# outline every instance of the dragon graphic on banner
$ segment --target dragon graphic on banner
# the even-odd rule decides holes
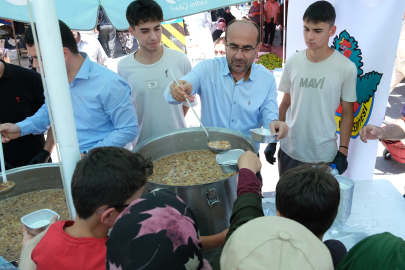
[[[354,139],[358,137],[360,129],[368,123],[372,112],[375,95],[383,75],[384,74],[373,71],[363,74],[364,72],[362,68],[363,64],[363,60],[361,50],[358,45],[358,41],[353,37],[352,38],[346,30],[340,33],[340,35],[335,37],[332,47],[341,53],[353,62],[354,62],[357,68],[357,82],[356,86],[357,102],[354,103],[354,122],[351,137]],[[341,103],[335,114],[335,119],[337,126],[337,133],[340,133],[340,125],[342,109],[342,105]]]

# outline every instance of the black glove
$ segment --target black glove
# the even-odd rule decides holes
[[[276,149],[277,143],[269,143],[264,151],[265,156],[267,161],[271,164],[273,165],[276,160],[276,158],[274,156],[276,152]]]
[[[347,158],[348,157],[339,151],[337,151],[337,153],[333,161],[332,160],[332,164],[336,164],[336,167],[340,175],[344,173],[347,169],[348,165]]]
[[[30,165],[43,163],[47,163],[50,158],[50,154],[47,150],[43,149],[39,152],[39,153],[32,158],[32,160],[26,165]]]

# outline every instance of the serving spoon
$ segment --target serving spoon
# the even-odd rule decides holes
[[[2,180],[3,178],[3,183],[0,184],[0,195],[8,193],[12,191],[15,187],[15,183],[12,181],[7,181],[5,165],[3,150],[1,139],[1,133],[0,135],[0,156],[1,168]]]
[[[217,154],[226,151],[230,150],[228,149],[221,149],[212,147],[209,145],[210,139],[209,134],[207,130],[202,123],[200,119],[193,108],[188,98],[185,98],[189,106],[193,112],[195,116],[198,120],[201,126],[205,132],[207,136],[208,144],[207,142],[208,149],[212,152]],[[171,69],[167,69],[165,73],[166,73],[166,77],[168,77],[168,73],[169,71],[172,76],[177,85],[180,87],[180,85],[179,83],[172,72]]]

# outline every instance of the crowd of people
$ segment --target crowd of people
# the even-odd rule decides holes
[[[263,43],[265,47],[270,47],[273,43],[275,36],[276,26],[278,25],[281,32],[281,45],[283,45],[283,31],[287,28],[287,24],[284,25],[284,10],[285,8],[286,19],[288,12],[288,0],[284,1],[281,5],[278,0],[268,0],[263,2],[263,11],[262,13],[259,1],[252,1],[247,15],[245,11],[246,4],[242,4],[242,20],[251,20],[259,26],[259,29],[264,29]],[[211,11],[211,16],[213,23],[211,30],[212,37],[214,42],[224,34],[226,27],[235,17],[230,11],[229,6]]]
[[[154,0],[136,0],[129,4],[126,13],[130,35],[137,39],[140,49],[119,61],[117,74],[103,66],[105,55],[97,53],[91,55],[84,50],[93,42],[59,21],[64,56],[79,146],[82,159],[76,165],[71,184],[72,196],[77,215],[74,221],[53,221],[47,230],[35,236],[24,227],[20,269],[309,269],[405,269],[405,240],[388,233],[370,236],[359,242],[348,252],[343,244],[336,240],[323,241],[324,234],[331,226],[337,215],[340,198],[339,184],[329,170],[330,163],[335,163],[340,175],[348,168],[347,158],[353,122],[353,104],[356,100],[356,66],[342,54],[328,46],[329,39],[335,35],[335,9],[328,1],[317,1],[310,5],[303,15],[304,40],[308,48],[292,55],[286,63],[278,91],[285,93],[281,105],[277,104],[277,89],[274,76],[261,65],[254,64],[254,60],[262,45],[260,41],[260,23],[253,20],[257,14],[252,10],[252,20],[232,20],[226,23],[225,37],[216,39],[215,52],[217,57],[203,61],[192,68],[188,57],[183,53],[161,46],[163,11]],[[153,136],[175,129],[186,128],[184,118],[189,109],[186,97],[194,107],[196,95],[200,97],[202,123],[206,126],[227,128],[251,136],[250,129],[268,128],[282,145],[278,153],[279,179],[276,189],[277,217],[264,217],[261,193],[262,180],[260,158],[248,150],[238,159],[239,179],[229,229],[212,236],[200,236],[195,214],[179,196],[163,189],[142,195],[147,179],[153,172],[153,164],[140,154],[131,152],[133,146]],[[49,161],[54,144],[40,76],[37,72],[10,64],[0,59],[0,87],[6,94],[0,93],[0,131],[7,161],[16,166]],[[380,138],[405,139],[404,125],[391,125],[385,128],[366,126],[359,132],[363,142]],[[269,28],[270,44],[277,19],[278,4],[271,0],[267,6],[266,24]],[[40,68],[31,26],[24,36],[35,68]],[[343,108],[338,148],[336,132],[335,112],[341,101]],[[274,164],[277,144],[271,142],[265,150],[266,161]],[[222,248],[210,263],[203,258],[203,251]],[[101,24],[100,35],[112,36],[110,27]],[[172,71],[180,85],[167,76],[168,69]],[[48,130],[46,142],[43,134]],[[114,53],[110,46],[110,57]]]

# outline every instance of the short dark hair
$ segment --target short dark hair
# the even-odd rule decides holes
[[[131,2],[127,8],[126,13],[126,17],[128,22],[132,28],[141,23],[144,23],[156,21],[163,21],[163,12],[159,4],[153,0],[138,0]]]
[[[233,23],[238,22],[250,23],[255,26],[255,29],[256,27],[258,33],[256,47],[260,42],[260,31],[259,26],[255,23],[251,21],[239,20],[231,20],[233,21],[229,22],[226,28],[225,35],[225,40],[227,43],[227,33],[229,28]]]
[[[61,35],[62,42],[62,46],[69,49],[71,53],[76,54],[80,53],[79,52],[77,46],[76,40],[71,30],[63,21],[59,20],[59,24]],[[34,41],[33,32],[31,26],[29,26],[25,34],[24,40],[27,45],[27,46],[31,47],[34,45]],[[34,25],[37,30],[35,23]]]
[[[335,9],[332,4],[327,1],[319,1],[312,3],[306,10],[303,16],[303,20],[309,22],[317,23],[320,22],[324,22],[329,23],[331,27],[335,24],[336,14]]]
[[[93,215],[96,210],[101,206],[106,205],[111,206],[118,205],[122,205],[146,184],[148,176],[153,173],[153,165],[151,161],[143,158],[141,154],[135,153],[128,150],[116,147],[101,147],[93,149],[81,160],[77,164],[73,174],[71,186],[73,201],[78,217],[82,219],[86,219]]]
[[[340,199],[340,190],[338,182],[330,172],[329,166],[323,163],[298,166],[285,172],[280,179],[276,187],[276,207],[280,214],[301,224],[307,228],[318,237],[322,236],[332,225],[337,215]]]

